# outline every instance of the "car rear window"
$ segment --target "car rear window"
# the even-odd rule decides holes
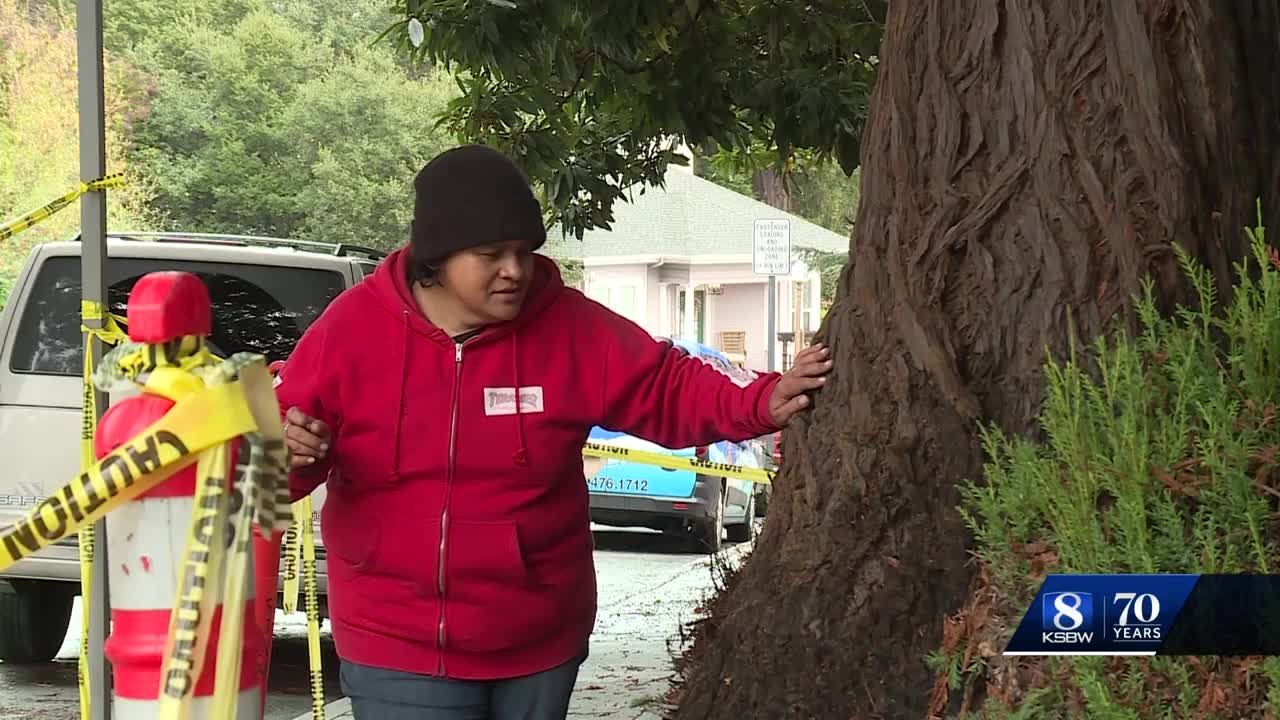
[[[363,276],[367,277],[371,276],[377,271],[378,263],[372,261],[360,260],[358,264],[362,271]]]
[[[196,273],[208,287],[213,305],[213,332],[209,339],[212,351],[223,357],[242,351],[260,353],[270,361],[287,359],[305,329],[345,287],[343,275],[334,271],[259,265],[150,259],[109,258],[106,267],[110,311],[124,318],[128,296],[135,282],[144,274],[162,270],[178,270]],[[81,292],[79,257],[52,257],[42,263],[19,322],[10,364],[12,372],[57,375],[81,375],[83,359],[80,310]]]

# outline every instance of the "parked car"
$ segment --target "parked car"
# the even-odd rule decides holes
[[[584,458],[584,468],[590,493],[590,512],[593,523],[618,527],[645,527],[673,534],[688,535],[696,547],[712,552],[719,551],[725,536],[732,542],[748,542],[754,537],[757,484],[749,481],[706,476],[691,471],[667,469],[624,460]],[[763,443],[756,439],[741,443],[722,441],[705,446],[682,448],[667,448],[631,435],[596,426],[588,436],[591,442],[682,457],[694,457],[752,468],[765,468]],[[730,376],[748,379],[754,374],[732,364],[724,354],[701,343],[682,339],[657,338],[673,345],[673,349],[713,365]]]
[[[0,476],[0,527],[6,527],[78,474],[82,375],[80,243],[73,241],[39,245],[31,251],[0,316],[0,455],[8,471]],[[286,359],[303,332],[339,293],[370,275],[383,254],[349,245],[292,242],[274,239],[183,234],[113,233],[108,237],[105,272],[110,311],[124,317],[129,292],[140,276],[157,270],[182,270],[198,274],[209,288],[213,307],[213,332],[208,341],[212,352],[224,357],[239,351],[258,352],[272,362]],[[73,536],[28,557],[0,574],[0,660],[11,663],[46,661],[54,657],[63,642],[80,579],[77,539]],[[318,513],[324,498],[323,486],[314,494],[318,584],[323,603],[327,588],[323,545],[318,530]]]

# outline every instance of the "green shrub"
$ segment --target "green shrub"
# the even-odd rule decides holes
[[[1047,394],[1040,416],[1045,442],[1034,442],[985,426],[981,433],[988,460],[985,483],[965,483],[961,512],[975,536],[976,553],[988,572],[997,612],[1007,620],[992,644],[1002,650],[1046,573],[1275,573],[1280,565],[1275,529],[1280,431],[1280,258],[1266,243],[1260,217],[1258,227],[1248,230],[1253,258],[1236,266],[1240,280],[1228,307],[1218,308],[1210,275],[1176,246],[1180,262],[1198,295],[1197,308],[1182,307],[1168,319],[1157,313],[1149,280],[1136,301],[1142,332],[1098,340],[1086,355],[1073,346],[1065,362],[1047,361],[1045,368]],[[1280,662],[1187,658],[1138,659],[1082,657],[1038,661],[1043,693],[1022,686],[1012,707],[990,701],[978,717],[1053,717],[1136,718],[1257,716],[1280,707]],[[1240,683],[1246,676],[1249,690],[1229,684],[1225,698],[1204,696],[1211,683]]]

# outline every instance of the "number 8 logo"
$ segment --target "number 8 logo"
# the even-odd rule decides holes
[[[1080,610],[1083,603],[1082,597],[1075,593],[1061,593],[1054,598],[1054,607],[1057,612],[1053,615],[1053,625],[1060,630],[1068,631],[1078,629],[1084,622],[1084,617]],[[1063,623],[1064,617],[1070,621],[1069,625]],[[1068,600],[1072,601],[1069,605]]]

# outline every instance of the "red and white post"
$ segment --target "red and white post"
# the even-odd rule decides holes
[[[197,485],[194,464],[107,516],[109,583],[112,627],[103,649],[112,666],[114,684],[113,717],[141,720],[157,718],[170,619],[183,570],[183,557],[191,525]],[[192,335],[209,335],[211,312],[207,290],[194,274],[166,272],[149,274],[138,281],[129,299],[128,330],[133,341],[161,345]],[[144,392],[116,403],[102,417],[95,440],[95,452],[100,458],[138,434],[169,411],[175,401],[162,396]],[[263,639],[251,574],[244,607],[224,609],[245,614],[242,661],[235,720],[259,720],[263,717],[261,660]],[[219,637],[217,630],[224,607],[218,606],[214,612],[204,661],[187,714],[188,720],[210,720]],[[234,476],[229,472],[228,493]]]

